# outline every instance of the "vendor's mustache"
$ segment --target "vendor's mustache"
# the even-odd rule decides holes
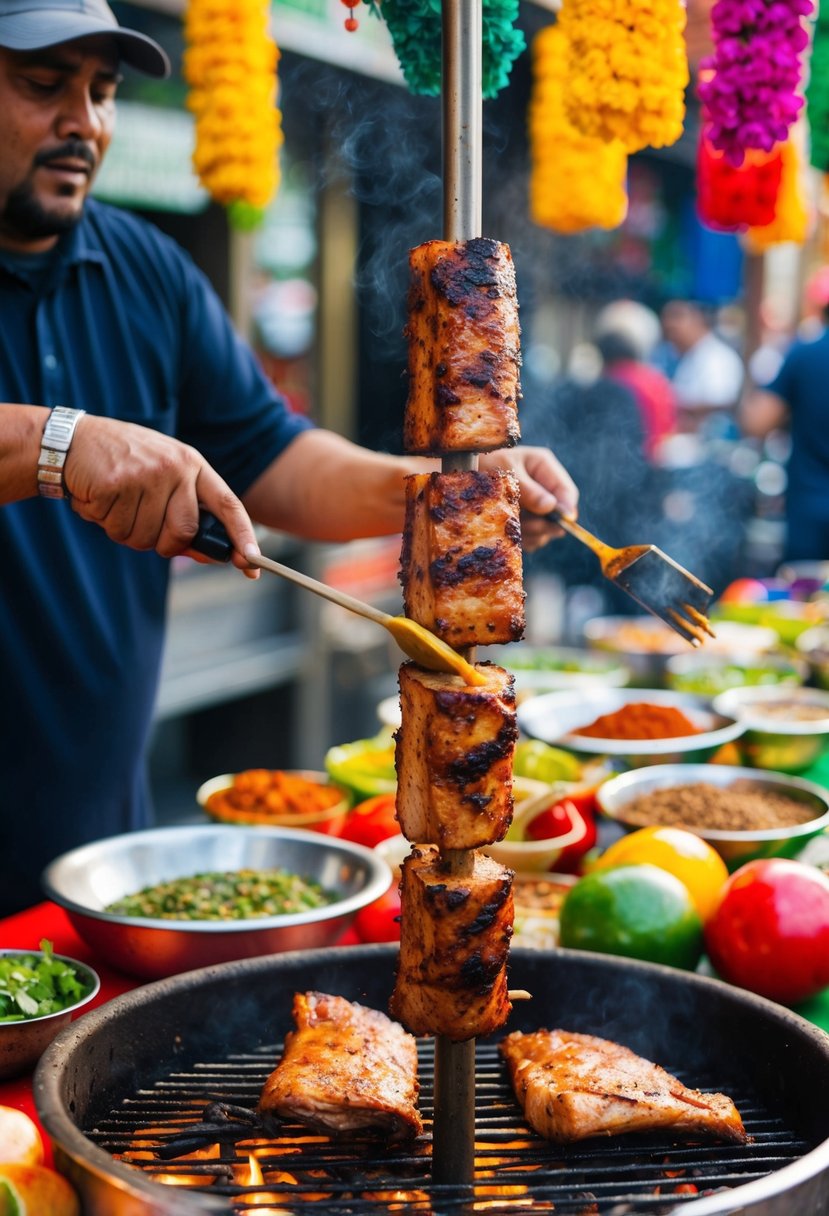
[[[53,161],[58,161],[67,159],[82,160],[89,166],[90,171],[94,171],[97,165],[97,159],[92,149],[85,142],[77,140],[69,140],[59,146],[39,152],[34,159],[34,167],[48,164]]]

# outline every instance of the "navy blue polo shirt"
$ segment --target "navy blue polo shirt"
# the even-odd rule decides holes
[[[791,559],[826,560],[829,556],[829,327],[816,339],[797,342],[788,353],[775,380],[767,387],[786,402],[790,410],[791,452],[788,464],[788,482],[786,496],[786,510],[788,526],[787,556]]]
[[[102,529],[77,517],[67,501],[33,499],[0,508],[0,914],[39,898],[39,873],[49,860],[80,843],[146,825],[148,809],[143,762],[161,660],[169,563],[154,553],[138,553],[108,540]],[[309,422],[290,413],[232,327],[209,282],[175,243],[138,217],[90,200],[80,223],[62,238],[48,263],[0,258],[0,402],[64,405],[141,424],[175,436],[198,449],[240,495]]]

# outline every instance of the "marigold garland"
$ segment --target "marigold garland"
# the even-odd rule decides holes
[[[829,0],[823,0],[814,30],[814,39],[811,54],[809,80],[805,91],[810,134],[810,163],[822,173],[829,172]]]
[[[784,142],[803,105],[803,98],[799,94],[803,66],[802,58],[809,39],[803,18],[813,10],[812,0],[717,0],[711,13],[714,50],[712,55],[701,61],[698,93],[705,109],[709,136],[714,147],[723,152],[733,164],[740,165],[748,148],[769,152],[778,143]]]
[[[628,152],[673,144],[682,133],[685,110],[684,91],[690,78],[684,36],[686,14],[681,0],[565,0],[559,21],[570,41],[569,86],[566,96],[567,114],[574,126],[587,135],[605,140],[619,139]]]
[[[782,171],[774,217],[770,224],[758,227],[751,227],[744,236],[744,245],[749,252],[759,254],[776,245],[789,242],[801,245],[805,243],[809,233],[811,217],[804,190],[802,158],[794,140],[790,140],[780,147]]]
[[[700,139],[697,160],[697,212],[702,223],[711,229],[730,232],[746,231],[750,227],[771,224],[775,217],[782,174],[782,158],[779,150],[768,154],[754,151],[747,153],[742,165],[734,166],[724,154],[713,147],[705,131]]]
[[[594,227],[612,229],[621,224],[627,214],[628,200],[626,189],[627,155],[620,141],[605,142],[585,135],[571,124],[565,110],[566,82],[570,52],[566,35],[559,26],[548,26],[537,34],[532,45],[533,85],[528,111],[528,121],[531,164],[530,187],[530,215],[535,224],[568,234]]]
[[[366,0],[374,14],[385,19],[405,81],[412,93],[422,95],[438,95],[441,90],[442,42],[441,0],[379,0]],[[482,97],[491,99],[507,84],[514,61],[527,45],[522,31],[513,28],[519,12],[519,0],[482,0]]]
[[[263,0],[189,0],[184,22],[186,48],[183,61],[183,75],[190,88],[187,105],[196,117],[196,143],[193,155],[194,170],[213,199],[227,207],[231,222],[237,227],[251,227],[260,221],[276,190],[279,178],[278,150],[283,141],[280,113],[276,105],[276,68],[280,54],[270,34],[269,5]]]

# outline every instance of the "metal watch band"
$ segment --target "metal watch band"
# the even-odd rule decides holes
[[[43,432],[37,472],[38,491],[41,496],[56,499],[66,497],[67,493],[63,477],[63,469],[77,424],[86,411],[64,407],[54,407],[48,418]]]

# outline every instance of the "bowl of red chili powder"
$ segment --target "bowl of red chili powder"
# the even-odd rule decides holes
[[[529,736],[585,756],[608,756],[619,762],[621,767],[636,768],[655,764],[702,763],[712,758],[720,749],[740,736],[744,728],[739,718],[716,711],[705,698],[673,692],[629,688],[546,693],[526,700],[518,709],[518,725]]]

